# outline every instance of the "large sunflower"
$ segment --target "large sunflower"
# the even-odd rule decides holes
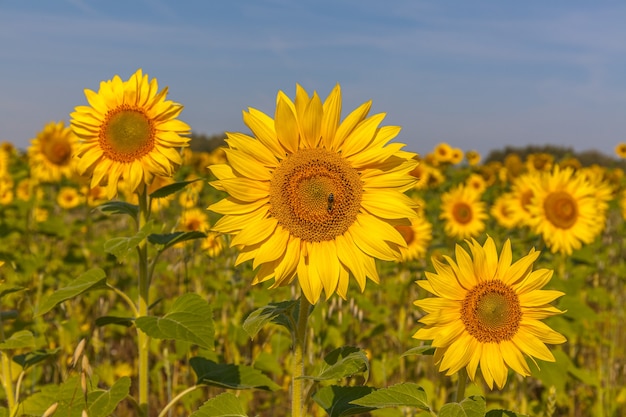
[[[536,233],[541,234],[544,240],[553,253],[559,252],[570,255],[572,251],[581,247],[583,243],[591,243],[604,227],[606,219],[605,206],[600,203],[595,195],[595,189],[582,175],[578,174],[570,168],[561,169],[557,165],[552,172],[544,173],[540,181],[532,182],[533,192],[532,202],[528,206],[528,210],[531,215],[529,223]]]
[[[507,381],[507,366],[523,376],[531,375],[524,355],[546,361],[555,361],[554,357],[545,344],[558,344],[567,341],[564,337],[544,324],[540,320],[563,312],[548,304],[564,294],[559,291],[541,289],[551,278],[554,271],[545,269],[532,270],[533,264],[541,252],[533,250],[513,264],[510,241],[506,240],[499,258],[493,238],[488,237],[483,247],[475,240],[468,242],[471,255],[460,246],[456,246],[456,261],[446,256],[447,264],[432,258],[436,273],[426,272],[426,280],[416,281],[420,286],[437,297],[417,300],[414,304],[428,313],[419,321],[426,325],[414,334],[414,338],[431,341],[435,348],[434,359],[440,370],[452,375],[465,367],[470,378],[474,380],[479,365],[486,384],[492,389],[494,383],[501,389]]]
[[[228,164],[213,165],[209,168],[218,179],[210,184],[228,193],[228,197],[210,206],[210,210],[224,215],[215,225],[213,230],[234,235],[231,243],[241,251],[236,264],[253,259],[253,267],[258,269],[254,284],[274,278],[273,287],[289,284],[297,277],[304,294],[311,303],[317,302],[323,290],[328,299],[335,291],[345,299],[351,274],[363,291],[367,278],[379,282],[374,259],[400,260],[399,248],[407,245],[394,226],[409,223],[407,219],[415,217],[415,203],[403,193],[414,185],[415,179],[409,174],[416,166],[415,154],[402,151],[403,143],[387,143],[398,134],[400,128],[393,126],[378,127],[386,114],[378,114],[368,117],[371,101],[361,105],[340,122],[342,100],[339,84],[335,87],[323,104],[315,92],[311,97],[298,84],[294,103],[281,90],[278,94],[274,119],[255,109],[243,113],[243,119],[255,137],[237,133],[228,133],[226,155]]]
[[[91,177],[91,186],[106,185],[108,198],[112,198],[117,192],[118,183],[122,178],[134,192],[142,184],[150,184],[155,175],[170,177],[182,161],[179,149],[186,146],[189,139],[183,136],[190,132],[189,125],[177,119],[182,109],[182,105],[165,99],[168,91],[167,87],[158,92],[157,79],[150,80],[140,69],[124,82],[117,75],[111,80],[101,83],[97,93],[86,88],[85,93],[90,106],[78,106],[72,114],[71,124],[74,132],[83,141],[79,144],[76,154],[80,159],[78,163],[78,173]]]
[[[56,182],[60,181],[62,177],[71,178],[75,173],[74,159],[72,157],[73,152],[76,145],[77,139],[69,126],[65,126],[65,122],[61,121],[57,123],[53,122],[48,123],[44,127],[31,142],[31,146],[28,149],[28,159],[32,177],[43,182]]]
[[[485,225],[484,221],[488,217],[485,211],[485,203],[479,200],[482,194],[471,188],[464,185],[460,185],[441,195],[441,209],[440,218],[445,221],[444,226],[445,233],[449,236],[454,238],[463,239],[478,235],[485,229]]]

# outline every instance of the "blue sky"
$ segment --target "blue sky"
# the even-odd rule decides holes
[[[118,74],[125,80],[139,67],[169,89],[169,98],[186,106],[181,116],[198,133],[212,134],[228,131],[248,132],[240,112],[252,106],[273,116],[276,92],[281,89],[293,98],[296,82],[325,98],[337,82],[342,86],[345,113],[368,99],[373,100],[372,113],[387,112],[384,124],[403,126],[397,140],[407,144],[407,150],[425,154],[440,142],[483,153],[509,145],[550,144],[567,146],[579,150],[595,149],[613,155],[615,145],[626,138],[626,2],[597,0],[505,1],[338,0],[294,1],[278,0],[186,1],[142,0],[0,0],[0,141],[9,141],[24,149],[47,121],[67,120],[74,107],[86,104],[83,89],[97,90],[100,82]]]

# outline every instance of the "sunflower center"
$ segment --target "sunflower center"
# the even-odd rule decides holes
[[[45,144],[43,152],[46,157],[48,161],[55,165],[59,166],[63,166],[68,165],[71,159],[72,151],[71,145],[68,140],[62,139],[55,139]]]
[[[576,202],[569,193],[561,191],[557,191],[549,194],[544,201],[544,208],[547,219],[555,226],[562,229],[568,229],[574,225],[578,217],[578,207]]]
[[[461,311],[461,318],[467,331],[481,343],[498,343],[512,338],[518,330],[522,315],[520,303],[517,295],[513,288],[498,280],[488,280],[477,285],[466,294]]]
[[[270,185],[270,213],[293,235],[305,241],[316,242],[331,240],[345,232],[353,224],[360,209],[363,185],[358,172],[342,157],[325,149],[302,149],[283,160],[274,172]]]
[[[401,234],[407,244],[408,245],[409,245],[414,241],[415,237],[415,233],[412,227],[411,226],[403,225],[397,225],[399,226],[395,226],[396,230]]]
[[[452,214],[456,222],[462,224],[466,224],[471,222],[472,218],[472,208],[468,204],[461,202],[454,204],[452,211]]]
[[[153,122],[141,109],[126,105],[122,105],[108,112],[105,118],[102,128],[100,132],[99,141],[102,151],[106,157],[117,162],[131,162],[136,160],[147,154],[154,148],[155,140],[155,128]]]

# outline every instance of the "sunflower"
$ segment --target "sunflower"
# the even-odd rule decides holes
[[[477,173],[472,173],[466,178],[465,182],[466,186],[473,189],[480,194],[484,193],[487,188],[487,184],[483,176]]]
[[[351,274],[363,291],[367,277],[378,283],[375,258],[392,261],[400,259],[400,248],[407,244],[394,226],[409,223],[408,219],[415,217],[415,203],[403,193],[413,186],[416,179],[409,174],[416,166],[415,154],[401,150],[404,144],[388,142],[398,134],[400,128],[395,126],[378,127],[386,114],[378,114],[368,117],[371,101],[364,103],[340,122],[342,100],[339,84],[334,88],[323,104],[316,92],[311,96],[298,84],[294,102],[279,90],[274,119],[255,109],[243,113],[243,120],[256,137],[235,133],[228,133],[226,153],[228,164],[211,165],[210,170],[219,180],[211,182],[214,187],[228,193],[228,197],[210,206],[209,210],[225,215],[214,225],[213,231],[235,235],[230,243],[240,250],[236,264],[253,259],[253,267],[258,269],[254,284],[274,279],[273,287],[289,284],[297,277],[303,293],[309,302],[316,303],[324,290],[327,299],[335,292],[344,298],[347,294]]]
[[[546,326],[541,320],[563,312],[548,304],[564,294],[559,291],[541,289],[551,278],[554,271],[546,269],[531,270],[540,253],[532,249],[528,254],[512,264],[512,254],[510,240],[505,242],[499,257],[493,239],[488,236],[483,247],[475,240],[468,242],[470,254],[459,245],[455,246],[456,261],[445,255],[447,264],[434,258],[433,263],[436,273],[426,272],[426,280],[417,281],[418,285],[437,297],[417,300],[413,303],[428,313],[418,321],[426,325],[417,331],[412,337],[423,340],[431,340],[435,348],[434,359],[441,372],[451,375],[465,367],[470,378],[474,380],[479,365],[485,382],[492,390],[494,383],[500,389],[506,384],[508,367],[525,377],[531,374],[524,356],[554,362],[554,357],[545,344],[563,344],[566,340],[562,335]]]
[[[224,245],[224,236],[218,233],[213,232],[209,232],[206,237],[201,244],[201,248],[206,252],[209,257],[214,258],[218,256],[223,251]]]
[[[615,152],[618,157],[622,158],[626,158],[626,143],[624,142],[620,142],[622,143],[617,144],[615,148]]]
[[[61,208],[66,209],[71,209],[76,207],[82,203],[84,199],[84,197],[80,195],[78,190],[72,187],[62,187],[59,191],[57,198],[57,203]]]
[[[198,208],[191,208],[183,211],[180,222],[180,228],[184,231],[198,231],[205,232],[210,229],[209,218],[205,211]]]
[[[529,223],[536,233],[541,234],[544,240],[553,253],[559,252],[570,255],[572,251],[581,247],[583,243],[591,243],[604,227],[606,218],[604,207],[595,196],[595,189],[583,176],[568,168],[561,170],[557,165],[552,172],[543,174],[541,181],[532,184],[534,196],[527,208],[531,215]]]
[[[459,185],[441,196],[441,209],[440,218],[444,220],[444,230],[447,235],[454,238],[463,239],[478,235],[485,229],[485,225],[484,221],[487,217],[485,210],[485,203],[480,200],[480,194],[473,189],[463,185]]]
[[[465,153],[465,157],[469,165],[473,167],[479,164],[481,159],[481,156],[479,152],[475,150],[470,150]]]
[[[403,237],[407,244],[406,248],[402,247],[400,248],[402,259],[404,262],[422,258],[426,255],[430,243],[432,239],[432,225],[423,215],[419,215],[412,219],[410,225],[399,225],[395,227]]]
[[[75,161],[72,157],[73,152],[77,142],[77,139],[69,126],[65,126],[65,122],[61,121],[57,123],[53,122],[48,123],[43,129],[35,138],[31,140],[31,145],[28,149],[28,159],[31,170],[31,176],[36,179],[43,182],[58,182],[62,177],[71,178],[75,173]]]
[[[512,209],[516,202],[514,196],[510,193],[504,193],[496,197],[490,210],[490,214],[494,217],[498,224],[507,229],[511,229],[515,227],[519,224],[520,220]]]
[[[516,219],[519,225],[524,226],[529,226],[531,214],[529,210],[529,206],[534,196],[536,186],[539,181],[540,183],[540,174],[536,173],[527,173],[515,178],[512,183],[510,192],[511,198],[508,200],[509,204],[508,210],[510,211],[512,218]]]
[[[443,142],[436,145],[433,152],[433,156],[436,162],[441,163],[450,163],[453,156],[453,149],[448,143]]]
[[[456,148],[452,148],[452,151],[450,157],[450,163],[455,165],[460,163],[462,162],[464,157],[464,153],[462,149],[458,148],[454,147]]]
[[[80,174],[91,177],[91,187],[98,185],[106,185],[108,199],[113,198],[117,193],[119,179],[124,179],[133,192],[143,184],[150,184],[155,176],[171,177],[182,161],[179,149],[187,145],[189,139],[183,136],[190,132],[189,125],[177,119],[183,107],[179,104],[165,99],[168,91],[167,87],[159,92],[156,78],[149,81],[140,68],[126,81],[122,81],[117,75],[111,80],[101,83],[97,93],[86,88],[85,93],[90,106],[78,106],[72,114],[71,124],[74,132],[82,141],[78,146],[76,154],[79,159],[77,167]]]

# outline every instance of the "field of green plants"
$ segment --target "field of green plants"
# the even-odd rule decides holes
[[[32,174],[32,156],[5,143],[2,148],[0,210],[1,365],[0,416],[131,416],[146,413],[152,416],[290,416],[293,350],[300,295],[297,283],[270,289],[271,281],[252,285],[255,274],[250,261],[235,266],[238,250],[229,246],[229,237],[210,231],[220,216],[206,208],[227,196],[208,184],[215,178],[206,167],[225,160],[223,151],[201,152],[184,151],[184,163],[168,182],[155,182],[149,192],[150,219],[140,225],[138,196],[120,193],[113,201],[75,177],[62,177],[53,181],[34,181]],[[304,415],[423,416],[572,416],[617,417],[626,415],[626,259],[624,209],[621,202],[626,179],[615,166],[575,167],[580,171],[588,170],[603,187],[606,209],[596,215],[601,224],[593,240],[567,254],[551,251],[541,234],[529,227],[511,224],[491,210],[501,195],[515,191],[514,180],[526,173],[576,165],[574,158],[545,154],[511,155],[496,162],[441,162],[434,151],[417,149],[422,156],[417,185],[406,193],[420,202],[420,216],[433,227],[421,238],[415,259],[392,262],[376,261],[381,283],[369,282],[363,293],[352,280],[345,300],[336,294],[311,306],[304,348]],[[528,361],[531,375],[525,378],[510,370],[505,387],[490,389],[479,374],[458,392],[465,379],[463,372],[447,376],[437,370],[428,341],[413,338],[425,313],[412,302],[433,296],[415,283],[434,270],[432,259],[455,256],[455,245],[468,246],[446,231],[446,219],[442,217],[442,195],[463,183],[474,187],[478,201],[484,203],[484,228],[472,237],[482,244],[491,235],[499,249],[510,238],[514,261],[534,248],[542,252],[533,267],[555,270],[546,288],[565,293],[551,304],[565,313],[547,318],[544,323],[567,338],[565,343],[549,347],[556,361]],[[151,303],[141,312],[140,291],[149,290]],[[138,273],[150,276],[149,288],[138,287]],[[147,390],[147,407],[140,399],[142,386]],[[141,366],[147,366],[147,381],[139,377]]]

